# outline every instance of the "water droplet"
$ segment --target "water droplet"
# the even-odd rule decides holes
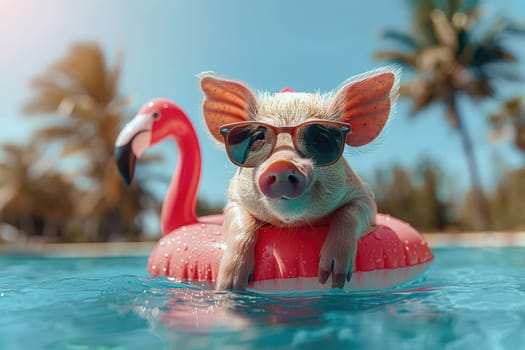
[[[185,242],[183,246],[184,251],[187,251],[188,250],[188,246]]]
[[[156,269],[156,265],[153,265],[152,268],[154,271]]]
[[[382,262],[382,259],[380,258],[376,258],[375,262],[378,264]]]
[[[165,242],[164,241],[160,241],[160,246],[164,246],[165,244]]]
[[[408,251],[411,249],[407,246],[406,248],[405,246],[405,250]]]
[[[168,270],[165,268],[163,268],[162,271],[165,272]]]
[[[181,248],[179,247],[177,247],[176,251],[179,252],[181,251]]]
[[[167,254],[166,252],[164,255],[165,258],[168,258],[169,256],[168,252]]]

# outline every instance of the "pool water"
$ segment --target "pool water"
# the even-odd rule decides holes
[[[149,278],[145,269],[147,257],[135,257],[85,259],[0,255],[0,349],[298,349],[522,349],[525,343],[525,248],[476,249],[472,248],[445,248],[434,250],[436,260],[422,278],[395,289],[369,293],[353,294],[331,291],[321,295],[262,296],[252,293],[212,292],[165,280]]]

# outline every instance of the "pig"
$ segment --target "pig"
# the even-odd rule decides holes
[[[351,278],[359,238],[371,230],[377,211],[373,194],[341,155],[330,164],[319,166],[317,161],[308,156],[313,147],[338,147],[331,139],[339,139],[339,132],[333,128],[340,128],[344,145],[358,147],[369,143],[377,137],[385,126],[398,94],[399,69],[395,67],[384,67],[351,78],[342,83],[338,89],[329,93],[303,93],[286,91],[273,94],[266,92],[256,94],[244,83],[203,73],[200,82],[204,94],[203,111],[206,124],[212,136],[221,143],[229,142],[230,159],[238,158],[250,167],[240,166],[230,182],[223,224],[226,246],[220,265],[216,282],[216,290],[244,290],[249,283],[254,267],[255,247],[258,229],[265,224],[281,227],[298,227],[324,224],[329,226],[328,233],[320,252],[318,279],[324,285],[331,275],[331,287],[342,288]],[[248,156],[233,154],[231,149],[243,144],[232,139],[242,137],[247,133],[238,133],[227,140],[225,136],[230,130],[229,126],[249,122],[262,130],[261,136],[252,136],[259,131],[253,131],[249,144],[244,151],[249,152]],[[333,127],[328,125],[333,134],[327,138],[321,135],[325,127],[315,125],[326,121],[340,123]],[[292,127],[304,124],[309,126],[308,133],[314,132],[316,136],[308,136],[303,125],[299,137]],[[277,135],[271,135],[270,128],[277,128]],[[303,145],[310,140],[317,145]]]

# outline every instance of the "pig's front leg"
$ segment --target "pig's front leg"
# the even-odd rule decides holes
[[[376,211],[376,205],[373,198],[364,195],[363,197],[355,199],[340,208],[334,213],[332,217],[329,231],[320,253],[319,270],[318,275],[320,283],[326,283],[331,273],[332,275],[332,288],[342,288],[346,281],[350,281],[354,266],[358,240],[361,235],[369,231],[375,219]]]
[[[229,289],[238,290],[242,290],[246,289],[250,276],[253,272],[255,260],[255,246],[257,239],[257,220],[245,209],[236,203],[230,202],[225,211],[224,232],[226,236],[226,242],[227,246],[225,250],[220,265],[216,285],[216,290],[224,290]]]

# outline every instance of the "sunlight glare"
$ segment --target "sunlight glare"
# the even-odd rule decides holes
[[[18,63],[21,60],[29,58],[28,56],[36,54],[52,40],[52,29],[60,19],[62,13],[56,3],[52,2],[28,1],[6,0],[0,0],[0,44],[4,49],[0,59],[5,63],[10,64]]]

